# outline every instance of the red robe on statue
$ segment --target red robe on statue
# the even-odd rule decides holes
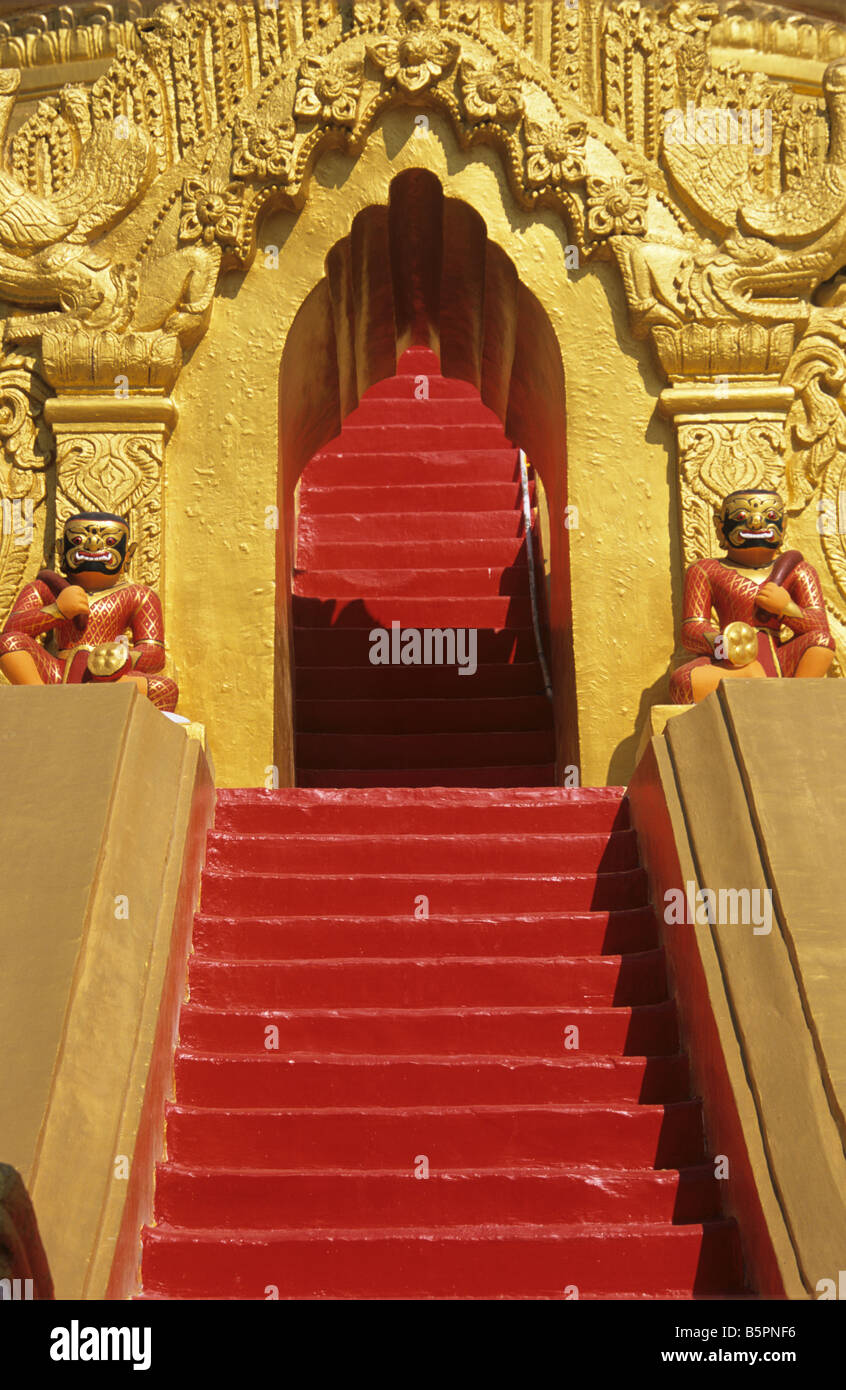
[[[159,674],[165,663],[164,630],[160,601],[154,591],[141,584],[120,580],[112,589],[89,593],[90,612],[85,632],[80,634],[73,619],[63,618],[56,608],[52,592],[42,581],[36,580],[22,588],[0,635],[0,656],[13,652],[26,651],[33,657],[42,680],[47,684],[66,684],[71,661],[76,651],[118,641],[124,634],[131,635],[130,654],[133,659],[133,673],[144,676],[147,681],[149,698],[161,710],[171,712],[175,709],[179,690],[174,680]],[[37,639],[51,632],[54,654]]]
[[[770,677],[793,677],[803,654],[814,645],[834,651],[835,643],[830,633],[819,577],[814,567],[804,560],[797,564],[783,585],[801,612],[799,617],[769,615],[765,623],[756,612],[757,594],[768,577],[755,579],[719,559],[709,558],[695,563],[688,569],[685,580],[682,640],[687,650],[708,653],[679,667],[670,678],[670,693],[673,704],[693,704],[690,674],[698,666],[712,664],[727,670],[734,669],[729,661],[716,661],[706,635],[721,632],[732,622],[741,621],[758,630],[758,660]],[[781,627],[789,629],[792,636],[784,640],[779,636]],[[717,624],[712,620],[712,609],[717,613]]]

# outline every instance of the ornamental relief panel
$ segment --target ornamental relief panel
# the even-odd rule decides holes
[[[7,354],[0,361],[0,624],[4,621],[19,589],[29,574],[39,568],[45,548],[52,541],[45,506],[49,481],[54,477],[53,437],[44,420],[44,403],[51,391],[36,371],[34,361],[18,355]]]
[[[44,354],[44,376],[60,399],[93,397],[124,375],[133,410],[114,407],[107,423],[57,424],[58,506],[126,505],[136,523],[145,582],[157,581],[164,413],[143,403],[166,400],[188,350],[209,328],[220,273],[249,263],[256,251],[256,227],[266,207],[302,208],[315,165],[324,149],[358,154],[383,112],[398,107],[441,113],[464,150],[483,144],[497,152],[517,205],[556,211],[583,265],[604,258],[619,268],[635,334],[650,338],[671,382],[727,383],[745,402],[733,415],[705,392],[702,408],[679,421],[679,479],[685,559],[711,546],[711,511],[719,490],[758,480],[783,486],[794,514],[838,497],[842,487],[844,325],[839,305],[814,305],[812,295],[846,265],[846,26],[722,0],[579,0],[578,6],[459,0],[196,0],[135,6],[114,6],[115,25],[129,24],[108,68],[90,87],[71,84],[39,106],[8,140],[20,72],[0,70],[0,129],[7,150],[0,174],[0,298],[16,311],[3,321],[6,354]],[[739,61],[752,43],[775,58],[818,65],[819,94],[796,93],[787,82],[747,71]],[[820,534],[834,603],[846,602],[846,551],[841,533]],[[792,408],[769,410],[766,390],[779,382],[796,392]],[[1,550],[0,595],[13,585],[9,547]],[[74,24],[85,29],[81,6],[73,5]],[[0,44],[22,36],[0,29]],[[51,19],[43,33],[65,34]],[[27,62],[44,61],[29,44]]]

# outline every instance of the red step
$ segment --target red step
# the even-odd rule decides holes
[[[369,399],[414,400],[416,391],[423,389],[420,382],[421,376],[425,377],[430,400],[456,399],[468,402],[479,401],[479,393],[471,384],[460,379],[441,376],[437,359],[427,361],[425,366],[413,371],[406,363],[412,361],[407,354],[403,361],[403,367],[394,377],[385,379],[373,385],[366,394]]]
[[[454,448],[435,451],[413,450],[404,452],[388,451],[365,451],[354,453],[347,447],[327,448],[317,454],[303,477],[301,492],[313,486],[328,488],[337,485],[361,485],[361,479],[366,478],[371,485],[386,486],[429,483],[448,487],[455,479],[466,483],[517,483],[519,479],[518,453],[512,448],[458,449]],[[319,478],[319,484],[312,482],[312,478]]]
[[[323,1055],[266,1053],[252,1056],[200,1053],[179,1048],[176,1055],[176,1083],[182,1102],[192,1106],[244,1108],[360,1105],[382,1107],[488,1104],[603,1102],[608,1103],[654,1103],[687,1099],[688,1069],[684,1056],[647,1058],[593,1057],[536,1058],[487,1056],[454,1058],[369,1055]]]
[[[145,1266],[151,1293],[177,1282],[185,1297],[233,1296],[248,1299],[275,1297],[294,1298],[392,1297],[571,1298],[574,1286],[581,1297],[608,1296],[620,1286],[612,1281],[625,1270],[646,1294],[665,1296],[667,1287],[694,1289],[697,1295],[740,1288],[741,1264],[736,1228],[730,1221],[687,1226],[656,1223],[614,1226],[487,1226],[400,1228],[388,1232],[332,1229],[320,1235],[312,1230],[261,1232],[193,1231],[160,1226],[145,1233]]]
[[[293,598],[293,617],[298,628],[365,629],[369,657],[371,630],[378,627],[391,631],[392,624],[397,621],[403,629],[466,629],[478,633],[480,629],[500,630],[530,627],[533,618],[528,597],[516,595],[490,595],[457,597],[429,596],[418,597],[369,595],[365,598],[337,600],[297,596]],[[464,654],[466,664],[469,651],[466,635],[457,650]],[[397,638],[399,655],[401,649],[401,633]],[[449,646],[444,651],[453,652],[457,649]],[[421,662],[424,654],[421,638]],[[434,648],[434,657],[441,648]]]
[[[281,841],[277,832],[264,834],[214,830],[209,834],[206,863],[208,869],[260,873],[296,872],[301,875],[319,872],[329,863],[335,873],[371,874],[402,859],[404,872],[440,875],[490,873],[501,874],[504,866],[514,865],[521,873],[582,874],[608,873],[639,868],[637,842],[634,830],[588,833],[571,832],[565,841],[556,834],[489,834],[459,835],[403,833],[357,833],[351,829],[346,833],[289,833]]]
[[[319,526],[318,517],[343,515],[347,513],[364,514],[380,513],[387,514],[440,512],[470,514],[477,512],[513,511],[521,505],[520,481],[498,482],[485,481],[466,482],[444,477],[440,486],[410,481],[403,484],[386,485],[366,483],[303,486],[300,495],[301,514],[306,510]]]
[[[279,1050],[287,1056],[299,1052],[382,1052],[398,1055],[430,1053],[451,1056],[486,1054],[524,1056],[567,1056],[567,1041],[577,1040],[580,1053],[658,1056],[678,1050],[677,1017],[672,1001],[634,1007],[473,1007],[421,1009],[347,1009],[333,1008],[268,1010],[204,1009],[189,1003],[182,1007],[180,1040],[183,1046],[201,1051],[244,1052],[252,1055],[264,1048],[269,1026],[279,1029]]]
[[[396,770],[392,769],[313,769],[299,765],[297,772],[298,785],[304,788],[354,788],[389,787],[404,788],[485,787],[508,788],[547,787],[553,782],[555,768],[551,761],[543,764],[495,767],[456,767],[444,769],[428,768]]]
[[[347,540],[327,539],[320,527],[297,525],[297,567],[301,573],[313,569],[369,569],[376,571],[391,569],[420,570],[448,567],[459,569],[482,566],[505,569],[517,563],[525,563],[525,537],[519,529],[504,537],[468,537],[454,527],[444,538],[423,540],[401,537],[387,541],[383,533],[370,540]]]
[[[709,1165],[681,1170],[620,1170],[555,1167],[431,1170],[428,1180],[414,1178],[412,1169],[352,1171],[343,1168],[294,1172],[270,1172],[188,1167],[165,1163],[158,1168],[156,1193],[161,1222],[186,1227],[214,1226],[221,1221],[226,1229],[273,1230],[280,1211],[291,1212],[291,1223],[313,1231],[334,1227],[384,1230],[396,1226],[412,1227],[421,1220],[439,1227],[479,1224],[569,1223],[580,1227],[596,1223],[657,1222],[678,1224],[715,1219],[720,1215],[719,1186]]]
[[[400,833],[421,834],[443,832],[446,825],[453,836],[503,833],[559,835],[595,833],[629,829],[629,813],[622,787],[561,789],[551,787],[546,791],[515,789],[506,794],[479,788],[426,791],[378,789],[349,792],[287,790],[283,793],[255,789],[218,791],[214,830],[236,833],[282,834],[295,831],[358,834]]]
[[[367,569],[313,570],[297,573],[294,580],[294,595],[316,598],[340,600],[350,597],[363,598],[366,602],[371,596],[418,597],[423,587],[428,597],[491,597],[499,595],[525,596],[526,582],[525,565],[502,570],[495,565],[486,568],[446,569]]]
[[[277,1168],[284,1157],[295,1155],[298,1169],[328,1166],[414,1166],[416,1153],[426,1154],[433,1166],[448,1167],[486,1165],[495,1153],[499,1161],[509,1163],[579,1163],[610,1167],[642,1166],[673,1167],[703,1161],[701,1106],[697,1100],[659,1105],[580,1103],[572,1105],[550,1104],[390,1107],[257,1108],[213,1109],[176,1104],[167,1107],[168,1160],[181,1164],[238,1165],[247,1168]]]
[[[294,647],[297,665],[365,667],[387,673],[393,669],[390,665],[375,666],[369,659],[373,648],[367,627],[346,627],[322,628],[297,626],[294,630]],[[497,664],[499,670],[502,664],[537,662],[537,649],[532,628],[510,628],[497,631],[483,629],[477,632],[476,647],[477,665],[475,673],[458,678],[469,685],[485,664]],[[408,667],[421,675],[434,667],[422,665]],[[386,631],[390,632],[390,617]],[[457,667],[445,668],[457,672]]]
[[[345,424],[343,433],[351,451],[355,453],[372,451],[399,452],[431,452],[455,449],[456,429],[455,424],[408,424],[384,422],[372,424]],[[501,450],[509,444],[498,421],[479,423],[469,419],[461,428],[461,447],[471,450]]]
[[[521,513],[515,509],[462,511],[456,512],[442,507],[421,512],[385,511],[373,514],[369,510],[359,513],[324,513],[317,517],[302,509],[298,523],[298,537],[307,542],[311,537],[322,542],[380,542],[393,541],[441,542],[464,538],[489,541],[523,538],[523,523]],[[298,551],[298,564],[302,567],[302,559]]]
[[[193,958],[189,975],[190,998],[197,1006],[234,1008],[319,1007],[329,998],[341,1008],[391,1006],[399,998],[410,1008],[476,1006],[505,1007],[516,1000],[532,1007],[660,1003],[667,996],[663,953],[659,951],[624,957],[581,958],[450,958],[446,960],[346,957],[337,959],[270,961],[221,960]]]
[[[459,875],[375,873],[363,874],[234,873],[226,870],[206,869],[203,874],[202,901],[205,911],[220,915],[242,910],[252,915],[278,914],[283,911],[297,915],[333,912],[370,915],[380,911],[392,916],[406,912],[412,917],[420,894],[427,896],[429,910],[446,915],[495,911],[503,913],[600,910],[605,911],[647,904],[647,880],[643,869],[604,874],[497,874]]]
[[[554,736],[552,730],[517,730],[511,731],[401,734],[359,733],[354,734],[302,733],[296,737],[296,758],[299,765],[310,768],[364,768],[385,769],[447,767],[489,767],[498,763],[507,766],[516,757],[527,763],[551,763],[554,755]]]
[[[468,426],[485,426],[503,437],[502,425],[497,416],[476,397],[466,396],[456,398],[436,396],[423,397],[419,399],[397,396],[371,396],[369,392],[345,420],[344,432],[357,426],[380,426],[392,429],[397,426],[414,426],[459,428],[463,438]]]
[[[418,699],[453,699],[516,698],[526,695],[540,695],[545,692],[541,670],[536,661],[497,664],[485,663],[479,664],[472,678],[462,675],[456,667],[411,667],[375,666],[338,667],[298,665],[296,671],[297,698],[304,701],[330,698],[342,688],[349,700],[373,698],[379,701],[402,701]]]
[[[407,699],[376,698],[368,700],[314,700],[300,698],[297,705],[299,729],[303,733],[418,733],[442,731],[457,732],[545,729],[548,723],[549,704],[545,695],[506,698],[484,698],[474,701],[459,698]]]
[[[550,956],[558,952],[569,957],[649,951],[657,945],[656,923],[651,907],[610,912],[556,913],[541,915],[433,917],[423,920],[386,916],[303,916],[257,917],[196,914],[194,930],[194,949],[216,959],[332,959],[358,952],[363,956],[402,956],[446,959],[471,955]]]

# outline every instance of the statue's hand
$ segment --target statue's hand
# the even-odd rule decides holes
[[[85,615],[89,614],[89,600],[86,592],[80,585],[69,585],[60,592],[55,601],[57,607],[65,619],[71,619],[80,614]]]
[[[759,606],[766,611],[781,616],[791,602],[791,596],[785,588],[771,582],[767,582],[759,589],[756,601]]]

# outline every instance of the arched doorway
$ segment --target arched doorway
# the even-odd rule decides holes
[[[437,355],[425,346],[413,346],[402,353],[396,374],[370,387],[337,436],[309,463],[298,483],[297,532],[292,608],[296,784],[300,786],[550,786],[555,781],[553,696],[547,661],[548,644],[536,480],[499,420],[468,382],[442,376]]]
[[[356,216],[349,235],[336,244],[326,261],[326,276],[307,296],[292,324],[283,353],[280,380],[279,543],[277,553],[277,602],[290,603],[295,528],[294,497],[296,483],[312,456],[340,431],[342,422],[372,385],[395,374],[398,355],[415,343],[437,351],[443,375],[470,383],[502,423],[508,438],[523,445],[543,484],[550,514],[549,587],[550,664],[555,695],[556,763],[560,767],[579,764],[573,663],[567,532],[563,520],[566,498],[566,419],[564,374],[556,336],[540,303],[522,284],[510,259],[488,239],[483,220],[465,202],[444,197],[440,181],[430,172],[411,168],[392,180],[388,207],[368,207]],[[276,745],[291,747],[293,708],[290,651],[277,641]],[[291,631],[290,608],[283,628]]]

